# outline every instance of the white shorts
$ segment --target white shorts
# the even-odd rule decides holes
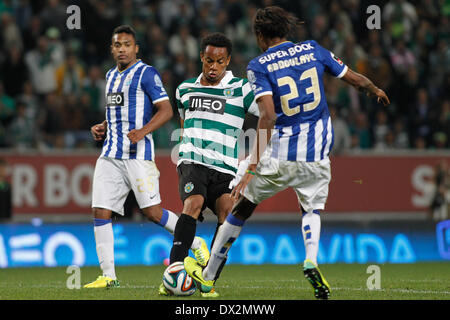
[[[138,204],[141,209],[159,204],[161,200],[159,192],[159,178],[160,174],[154,162],[149,160],[127,159],[117,159],[106,157],[100,157],[96,163],[93,180],[92,193],[92,207],[108,209],[123,215],[124,213],[124,203],[130,190],[133,191]]]
[[[244,192],[244,196],[253,203],[258,204],[264,200],[269,198],[281,191],[289,187],[293,188],[297,195],[298,201],[306,212],[310,212],[313,210],[323,210],[328,196],[329,184],[331,177],[331,170],[329,158],[316,162],[288,161],[275,159],[263,154],[256,169],[256,175],[250,182]]]

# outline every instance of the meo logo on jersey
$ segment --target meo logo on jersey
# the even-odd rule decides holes
[[[189,99],[189,111],[203,111],[220,114],[224,114],[224,112],[226,101],[225,99],[213,98],[206,97],[200,96],[191,96]]]
[[[109,93],[107,94],[107,98],[106,100],[107,106],[124,106],[124,96],[123,92],[118,92],[116,93]]]

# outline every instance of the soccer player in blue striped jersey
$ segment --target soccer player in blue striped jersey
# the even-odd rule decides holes
[[[129,192],[133,191],[139,206],[148,219],[160,225],[173,234],[178,217],[175,213],[162,208],[159,190],[159,172],[154,162],[155,156],[152,133],[170,120],[173,114],[172,107],[157,70],[137,59],[139,47],[136,43],[135,32],[130,26],[119,26],[113,32],[111,50],[116,66],[108,71],[106,77],[106,120],[92,127],[91,132],[95,140],[100,141],[106,136],[101,154],[96,163],[92,188],[92,204],[94,219],[94,229],[97,253],[102,273],[96,280],[83,286],[87,288],[119,287],[114,265],[114,240],[111,219],[112,211],[123,215],[123,206]],[[209,251],[203,239],[196,237],[191,248],[199,258],[204,250]]]
[[[251,215],[260,202],[289,187],[293,188],[296,193],[302,214],[302,231],[306,254],[306,258],[303,264],[304,275],[311,284],[317,299],[328,299],[332,290],[317,266],[317,257],[321,226],[320,211],[324,209],[328,193],[328,186],[331,178],[329,154],[333,144],[333,130],[327,105],[322,78],[325,72],[339,78],[371,96],[375,97],[385,105],[390,104],[387,95],[367,78],[353,71],[331,52],[323,48],[316,42],[311,40],[298,43],[287,41],[287,35],[296,23],[296,19],[281,8],[273,6],[257,10],[253,23],[253,28],[259,47],[265,52],[251,61],[247,69],[247,77],[252,86],[260,112],[257,137],[250,163],[241,180],[233,190],[232,195],[237,201],[231,213],[218,231],[208,264],[203,270],[195,262],[185,263],[187,272],[197,275],[197,280],[205,286],[213,286],[216,272],[231,246],[239,235],[244,223]]]

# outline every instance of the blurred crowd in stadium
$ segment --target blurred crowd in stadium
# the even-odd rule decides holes
[[[334,154],[351,149],[389,150],[396,149],[444,149],[450,147],[450,2],[443,0],[406,1],[402,0],[377,1],[381,14],[381,30],[368,30],[366,21],[370,15],[365,11],[372,1],[356,0],[305,1],[173,0],[155,1],[133,0],[94,0],[72,1],[50,0],[0,0],[0,147],[17,149],[94,148],[98,147],[91,138],[89,128],[104,119],[104,73],[114,65],[109,48],[112,30],[120,24],[129,24],[135,28],[140,49],[139,57],[159,70],[175,109],[174,93],[177,85],[187,78],[198,76],[201,70],[199,55],[199,42],[204,34],[215,31],[223,32],[233,40],[233,48],[231,70],[238,76],[245,76],[247,63],[260,53],[252,33],[251,20],[257,8],[273,4],[279,5],[290,11],[304,22],[292,36],[292,40],[314,39],[341,58],[348,66],[370,78],[388,94],[392,103],[387,109],[337,79],[326,77],[325,90],[335,129]],[[171,140],[171,132],[179,126],[177,112],[170,123],[154,135],[156,148],[169,148],[178,142]],[[74,3],[81,8],[81,30],[69,30],[65,24],[69,15],[65,10]]]

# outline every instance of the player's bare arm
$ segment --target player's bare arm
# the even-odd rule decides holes
[[[139,129],[134,129],[129,132],[127,136],[130,140],[133,145],[138,142],[142,139],[148,134],[156,130],[162,126],[172,118],[173,114],[172,107],[169,100],[165,100],[154,104],[158,111],[152,118],[149,122]]]
[[[246,187],[253,177],[258,163],[270,140],[272,131],[277,118],[273,101],[272,95],[265,95],[258,98],[257,101],[260,114],[257,129],[257,137],[251,153],[250,163],[245,174],[237,185],[233,189],[231,195],[234,200],[238,199],[241,193]]]
[[[106,131],[107,127],[107,122],[105,119],[102,123],[98,124],[95,125],[91,127],[91,133],[95,141],[99,141],[103,139],[105,136]]]
[[[375,86],[372,81],[363,75],[358,73],[354,71],[349,68],[345,75],[341,79],[353,86],[360,91],[364,92],[370,97],[377,97],[377,102],[381,102],[385,106],[391,103],[385,92],[381,89]]]

